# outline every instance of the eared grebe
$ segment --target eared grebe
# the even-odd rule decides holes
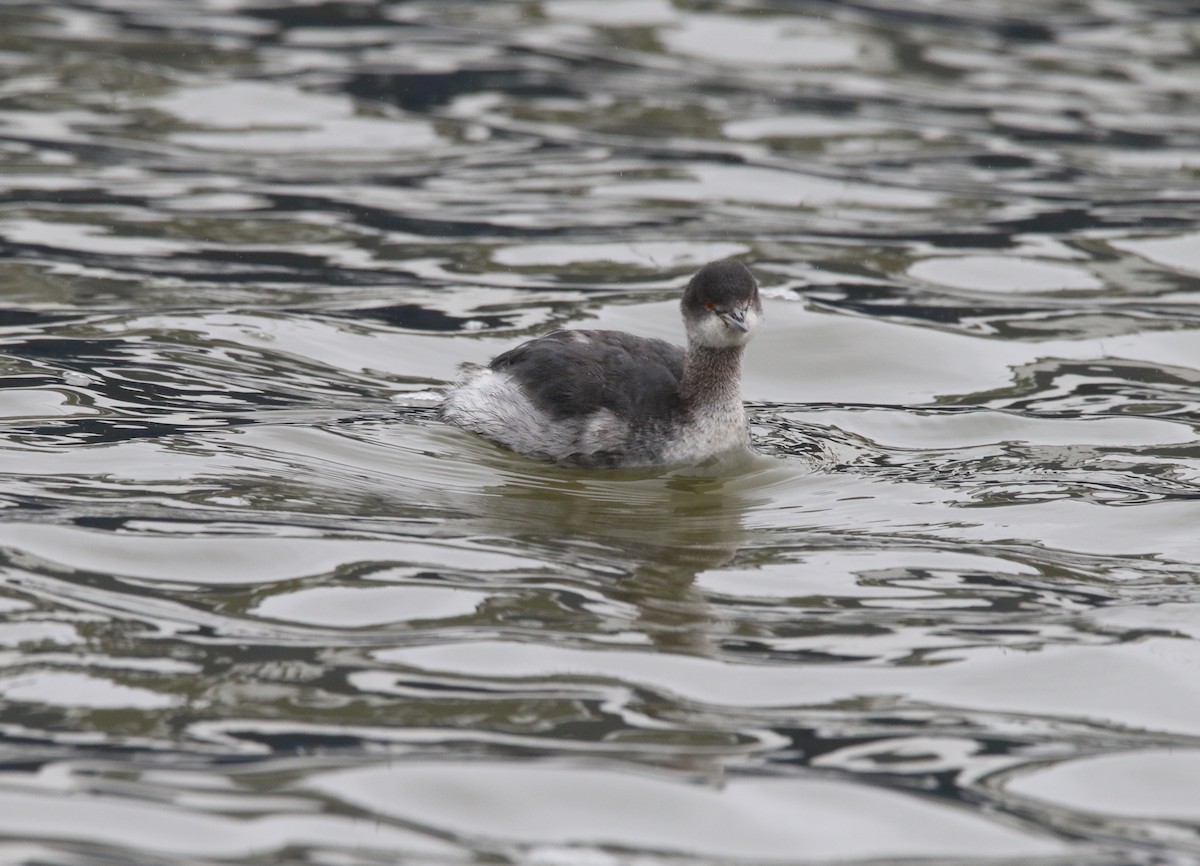
[[[741,396],[741,363],[745,347],[763,317],[758,288],[750,271],[738,261],[728,260],[706,264],[688,283],[680,303],[688,340],[687,351],[664,341],[611,330],[559,330],[527,342],[494,358],[487,367],[464,363],[461,376],[447,394],[439,412],[441,419],[477,433],[514,451],[566,465],[590,467],[615,467],[697,463],[724,453],[749,449],[748,424]]]

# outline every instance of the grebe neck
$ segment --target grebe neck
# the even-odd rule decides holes
[[[684,369],[680,387],[680,395],[685,405],[694,408],[701,406],[735,404],[741,408],[741,369],[745,346],[719,347],[697,346],[693,344],[688,347],[684,362]]]

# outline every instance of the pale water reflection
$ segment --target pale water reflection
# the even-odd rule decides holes
[[[1175,2],[964,3],[414,2],[80,2],[0,6],[0,679],[0,862],[28,864],[330,864],[1013,863],[1198,864],[1200,419],[1197,8]],[[763,288],[768,323],[748,353],[745,385],[759,454],[739,464],[599,474],[532,463],[433,420],[438,390],[456,370],[553,327],[608,327],[680,342],[678,292],[698,264],[731,255],[751,264]]]
[[[678,852],[683,855],[728,860],[796,862],[801,851],[805,860],[923,857],[972,857],[984,848],[992,858],[1044,857],[1064,854],[1065,845],[1032,839],[957,809],[834,780],[746,778],[706,784],[702,776],[689,785],[632,768],[622,774],[566,764],[521,765],[478,762],[470,766],[413,762],[392,768],[359,770],[314,777],[317,789],[362,805],[385,803],[385,812],[456,835],[481,834],[502,852],[515,842],[527,848],[516,855],[537,862],[576,862],[591,846]],[[475,805],[468,816],[461,808],[467,800]]]

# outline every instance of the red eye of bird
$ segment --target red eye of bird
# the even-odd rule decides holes
[[[715,310],[715,305],[712,301],[704,303],[706,310],[711,311]]]

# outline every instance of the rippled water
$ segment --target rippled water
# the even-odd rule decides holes
[[[1200,5],[1162,0],[1019,3],[580,0],[463,3],[79,0],[0,5],[0,324],[2,328],[0,588],[0,862],[30,864],[608,864],[850,862],[1200,864]],[[727,255],[750,262],[767,293],[767,328],[750,349],[746,383],[760,456],[738,471],[582,472],[531,463],[433,421],[436,392],[456,368],[558,325],[608,326],[678,340],[677,292],[698,263]]]

